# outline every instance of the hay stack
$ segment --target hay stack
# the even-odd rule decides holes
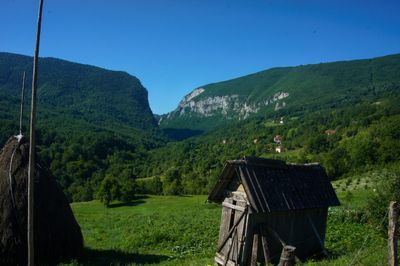
[[[26,265],[27,261],[27,200],[29,145],[28,141],[23,137],[18,143],[17,137],[11,137],[0,152],[0,265]],[[83,239],[80,228],[75,219],[68,202],[61,189],[48,169],[42,168],[38,162],[36,166],[35,177],[35,219],[34,231],[35,243],[35,258],[41,264],[52,264],[58,261],[78,256],[83,251]],[[10,172],[11,176],[12,189],[10,189]],[[13,156],[12,165],[10,170],[10,163]]]

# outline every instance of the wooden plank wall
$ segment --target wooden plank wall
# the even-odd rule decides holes
[[[232,209],[228,207],[223,207],[221,216],[220,233],[219,237],[218,246],[222,245],[221,244],[221,241],[226,237],[230,229],[232,212]],[[228,240],[228,242],[223,248],[220,253],[223,254],[227,254],[228,248],[231,245],[230,240]],[[230,198],[225,198],[224,203],[232,204],[234,201]]]
[[[221,264],[220,262],[225,260],[229,263],[235,263],[239,264],[241,261],[241,257],[243,253],[244,243],[246,235],[247,229],[247,223],[248,219],[247,212],[243,218],[243,213],[248,211],[247,210],[248,203],[246,195],[243,191],[231,191],[229,197],[225,198],[224,202],[222,203],[223,207],[221,216],[220,233],[219,237],[218,246],[222,244],[223,240],[227,237],[230,231],[235,224],[237,224],[236,227],[224,246],[222,248],[216,255],[215,260],[217,264]]]

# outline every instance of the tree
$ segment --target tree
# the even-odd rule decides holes
[[[137,185],[134,179],[130,178],[127,178],[123,180],[121,186],[121,191],[120,198],[117,198],[123,202],[129,202],[133,200],[135,196],[135,194],[137,190]]]
[[[161,195],[163,191],[163,184],[159,176],[155,176],[152,180],[150,180],[148,188],[149,193],[155,194],[157,195]]]
[[[347,152],[344,148],[340,147],[338,147],[326,153],[322,154],[321,155],[321,159],[322,163],[326,170],[329,177],[335,179],[339,177],[348,171],[349,167],[349,156]]]
[[[381,184],[372,195],[368,198],[366,207],[365,208],[368,219],[370,223],[378,227],[382,232],[386,233],[387,223],[387,219],[384,218],[387,216],[387,210],[390,201],[400,201],[400,164],[396,164],[386,169],[381,169],[379,175],[379,179],[382,180]]]
[[[172,168],[167,171],[164,182],[163,183],[163,191],[165,195],[178,195],[182,194],[183,190],[183,188],[181,182],[181,175],[178,169],[176,168]]]
[[[97,194],[99,200],[104,203],[104,205],[108,207],[111,202],[120,198],[121,196],[121,189],[120,185],[118,181],[114,176],[110,175],[106,175],[106,176],[101,183],[100,186],[99,190]]]

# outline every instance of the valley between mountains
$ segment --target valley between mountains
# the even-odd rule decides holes
[[[71,201],[85,201],[95,199],[105,180],[136,193],[167,194],[207,194],[226,160],[250,156],[285,159],[291,162],[321,162],[332,179],[341,179],[350,175],[397,163],[400,158],[398,135],[400,131],[399,115],[400,67],[400,55],[391,55],[377,58],[270,69],[231,80],[200,86],[184,97],[175,110],[163,115],[154,115],[149,107],[146,90],[137,78],[120,71],[112,71],[53,58],[43,58],[40,62],[41,71],[39,86],[39,157],[53,172]],[[22,71],[30,72],[32,57],[0,52],[0,91],[1,97],[0,118],[1,122],[0,139],[3,143],[12,134],[16,134]],[[279,153],[275,150],[280,144],[286,152]],[[25,113],[23,125],[27,125],[28,117]],[[281,142],[273,142],[276,136],[280,136]]]
[[[148,103],[148,93],[138,78],[122,71],[113,71],[53,58],[42,58],[40,62],[37,145],[39,161],[51,170],[70,202],[85,239],[85,248],[83,256],[64,265],[211,265],[215,254],[221,210],[218,205],[204,203],[226,161],[251,156],[279,159],[292,163],[320,162],[325,169],[343,206],[329,209],[325,244],[330,256],[325,260],[311,259],[304,265],[382,265],[386,263],[386,224],[387,204],[393,197],[398,198],[400,179],[400,54],[377,58],[270,69],[231,80],[200,86],[184,97],[175,110],[163,115],[153,114]],[[18,133],[21,80],[23,71],[31,73],[32,57],[0,52],[0,140],[3,144],[10,136]],[[28,114],[23,115],[23,132],[27,134]],[[27,111],[29,99],[28,95],[25,105]]]

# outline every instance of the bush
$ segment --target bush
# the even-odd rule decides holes
[[[367,202],[366,211],[365,209],[368,219],[368,221],[382,231],[386,233],[387,223],[387,216],[389,204],[390,201],[395,201],[400,202],[400,165],[391,166],[388,170],[382,169],[380,178],[382,181],[380,186],[378,186],[377,191],[371,196]]]
[[[118,200],[124,202],[129,202],[133,200],[137,191],[137,185],[134,178],[124,177],[117,178],[112,175],[107,175],[102,181],[96,197],[108,207],[112,201]]]
[[[82,184],[79,182],[75,182],[77,183],[74,183],[70,186],[69,191],[72,196],[72,201],[75,202],[89,201],[93,199],[93,192],[92,185],[88,182]]]
[[[141,180],[137,182],[137,193],[143,194],[162,195],[163,191],[163,184],[159,176],[156,176],[145,180]]]

